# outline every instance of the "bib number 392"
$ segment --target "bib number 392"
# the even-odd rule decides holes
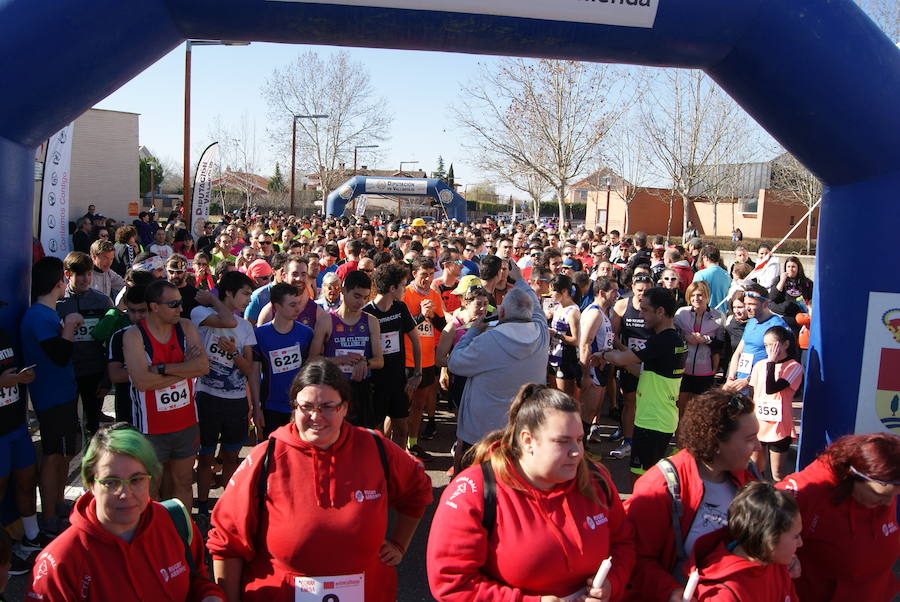
[[[294,602],[365,602],[364,573],[348,575],[319,577],[297,576],[293,577]]]
[[[167,387],[156,391],[156,396],[157,410],[160,412],[172,411],[188,405],[191,401],[189,387],[185,379]]]

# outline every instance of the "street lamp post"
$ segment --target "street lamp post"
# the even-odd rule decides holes
[[[606,200],[606,206],[604,224],[604,234],[608,234],[608,216],[610,204],[611,179],[609,176],[605,176],[605,181],[607,193]]]
[[[289,214],[293,216],[295,204],[294,202],[295,196],[295,179],[296,141],[296,128],[297,120],[303,118],[315,119],[328,118],[329,114],[311,114],[309,115],[293,115],[292,126],[291,178]]]
[[[378,145],[358,145],[354,147],[354,156],[353,169],[354,175],[356,175],[357,167],[357,153],[358,149],[377,148],[380,146]]]
[[[191,194],[190,187],[190,138],[191,84],[191,68],[192,46],[209,46],[213,45],[234,46],[247,46],[251,42],[237,41],[207,40],[187,40],[185,50],[185,74],[184,97],[184,123],[183,146],[183,209],[189,231],[191,227]]]
[[[154,178],[155,172],[155,166],[153,162],[148,162],[149,169],[150,173],[150,184],[151,204],[151,208],[155,208],[155,182]]]
[[[403,165],[406,164],[417,164],[420,162],[418,161],[401,161],[400,164],[399,172],[403,173]]]

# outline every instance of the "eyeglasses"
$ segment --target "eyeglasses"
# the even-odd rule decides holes
[[[566,256],[572,256],[575,254],[572,252],[564,252],[563,255]]]
[[[167,268],[167,272],[171,274],[182,274],[186,271],[185,269],[181,269]]]
[[[900,486],[900,481],[885,481],[871,477],[859,471],[851,465],[850,468],[850,472],[863,479],[884,486]]]
[[[753,403],[749,398],[741,394],[735,394],[730,397],[728,403],[728,407],[733,410],[737,412],[742,412],[749,406]]]
[[[677,281],[677,277],[663,277],[662,280],[667,281]]]
[[[746,291],[744,296],[756,299],[762,301],[769,301],[769,299],[765,296],[752,291]]]
[[[374,273],[375,269],[373,268],[369,268],[367,269],[360,269],[360,271],[367,273]]]
[[[109,477],[96,480],[106,491],[115,494],[124,491],[126,484],[130,491],[141,490],[149,485],[152,475],[144,473],[142,474],[137,474],[131,477],[125,478]]]
[[[262,276],[257,276],[254,278],[258,281],[261,281],[266,282],[270,281],[271,277],[270,275],[264,275]]]
[[[182,299],[175,300],[166,302],[159,302],[158,305],[164,305],[168,307],[173,309],[181,307],[183,303]]]
[[[635,276],[633,280],[634,283],[652,283],[652,279],[648,276],[644,275],[638,275],[640,276]]]
[[[337,403],[313,404],[299,404],[297,407],[303,415],[310,416],[314,413],[318,413],[324,417],[332,417],[336,412],[343,402],[339,402]]]
[[[259,244],[264,245],[271,245],[274,243],[271,241],[259,241]]]

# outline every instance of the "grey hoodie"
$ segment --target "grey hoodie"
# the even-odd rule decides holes
[[[533,301],[533,312],[530,322],[505,322],[492,329],[480,333],[471,328],[456,345],[449,359],[448,368],[453,374],[468,377],[463,394],[458,418],[457,437],[467,443],[475,444],[487,433],[505,426],[510,403],[521,386],[527,383],[546,383],[549,343],[547,320],[537,296],[522,278],[514,285],[529,293]]]

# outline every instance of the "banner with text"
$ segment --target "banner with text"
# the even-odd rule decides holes
[[[63,259],[69,251],[69,240],[68,229],[71,152],[74,124],[69,124],[49,139],[42,180],[39,238],[46,254]]]
[[[489,3],[482,0],[274,0],[280,1],[387,8],[476,14],[622,26],[653,28],[659,0],[493,0]]]
[[[202,154],[195,173],[191,204],[191,221],[189,227],[195,239],[204,235],[204,223],[208,221],[210,206],[212,198],[212,185],[215,168],[219,160],[218,142],[214,142],[208,146]]]
[[[365,182],[365,193],[382,194],[419,195],[423,195],[427,194],[427,181],[423,179],[399,178],[368,178]]]
[[[855,429],[856,434],[884,431],[900,434],[900,293],[870,292],[860,382]]]

